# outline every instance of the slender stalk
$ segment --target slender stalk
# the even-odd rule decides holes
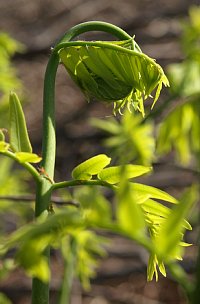
[[[120,28],[112,24],[106,22],[94,21],[91,21],[87,22],[81,23],[73,27],[67,31],[59,41],[57,44],[58,45],[63,42],[69,41],[73,39],[75,37],[85,32],[92,31],[103,31],[111,34],[117,37],[122,40],[128,40],[132,38],[130,35]],[[136,45],[136,47],[138,47],[139,48],[140,47]]]
[[[117,186],[111,184],[104,181],[98,180],[68,180],[70,181],[65,181],[52,184],[51,187],[52,190],[63,188],[79,186],[83,185],[92,186],[101,186],[109,188],[113,190],[116,190],[117,188]]]
[[[50,179],[53,179],[54,175],[55,158],[56,148],[55,123],[55,104],[54,100],[55,90],[55,80],[59,59],[58,55],[56,53],[52,53],[51,57],[50,57],[45,76],[44,86],[43,113],[43,136],[42,159],[43,157],[42,165],[47,173]],[[44,210],[48,209],[51,197],[51,184],[49,180],[44,178],[40,178],[42,179],[37,183],[36,193],[35,212],[35,216],[38,217]],[[49,304],[49,284],[43,282],[37,278],[33,278],[32,287],[32,304]],[[50,251],[48,247],[44,253],[44,254],[49,261]]]

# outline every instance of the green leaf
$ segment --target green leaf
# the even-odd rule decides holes
[[[134,193],[135,193],[136,201],[141,204],[145,202],[147,200],[151,198],[153,199],[157,199],[169,202],[175,204],[177,204],[178,201],[173,197],[167,193],[157,188],[150,186],[142,184],[136,183],[131,183],[131,187]]]
[[[21,164],[22,163],[28,162],[31,163],[37,163],[41,161],[42,159],[41,157],[36,154],[32,153],[24,152],[16,152],[15,155]]]
[[[155,274],[156,281],[158,281],[158,274],[157,267],[161,273],[165,278],[166,276],[166,272],[165,267],[163,262],[159,262],[157,256],[153,253],[151,253],[149,257],[148,265],[147,270],[147,281],[152,281]]]
[[[121,166],[115,166],[104,169],[98,174],[98,178],[111,184],[115,184],[120,182],[122,173],[122,171],[123,169],[126,173],[126,178],[130,179],[136,177],[140,176],[147,173],[151,171],[152,169],[151,167],[147,167],[138,165],[127,164],[129,165]]]
[[[72,174],[73,179],[80,180],[90,180],[92,177],[92,175],[96,175],[97,174],[105,167],[110,163],[111,159],[104,154],[100,154],[98,155],[93,157],[85,161],[73,169]]]
[[[12,92],[10,95],[10,101],[9,99],[10,107],[10,144],[12,149],[16,152],[27,152],[31,153],[32,149],[27,130],[26,123],[23,111],[19,100],[16,94]]]

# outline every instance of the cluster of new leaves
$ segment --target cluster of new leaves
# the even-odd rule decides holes
[[[78,41],[65,43],[65,47],[59,51],[59,55],[61,59],[72,78],[84,93],[87,99],[94,98],[109,102],[114,102],[114,110],[121,110],[126,104],[128,108],[134,107],[134,109],[139,110],[144,117],[144,102],[151,94],[153,90],[157,87],[153,103],[153,106],[158,98],[163,84],[166,86],[170,85],[161,67],[153,60],[136,48],[130,49],[133,44],[133,38],[129,41],[109,42],[90,42]]]
[[[94,189],[86,188],[84,193],[76,193],[75,198],[79,201],[81,208],[75,210],[68,207],[61,211],[58,211],[49,217],[45,213],[34,223],[23,227],[15,232],[8,238],[1,241],[1,253],[4,254],[11,248],[16,247],[18,248],[16,259],[19,265],[25,269],[28,275],[35,276],[44,281],[48,281],[50,276],[47,259],[43,254],[44,250],[50,245],[56,248],[62,243],[63,252],[66,252],[63,246],[70,247],[73,243],[74,266],[78,275],[86,287],[88,287],[89,278],[94,275],[94,269],[96,266],[96,254],[104,255],[104,250],[102,246],[102,238],[97,236],[92,232],[87,229],[93,228],[106,229],[127,236],[147,248],[150,253],[148,272],[148,279],[151,280],[155,272],[157,279],[157,266],[163,275],[165,275],[164,265],[163,262],[169,262],[181,257],[181,248],[186,244],[182,242],[182,237],[185,229],[191,229],[190,224],[184,219],[187,213],[189,198],[186,203],[180,203],[174,198],[168,194],[156,188],[129,181],[129,180],[150,172],[152,168],[138,165],[109,166],[111,159],[104,154],[100,154],[82,163],[75,168],[72,173],[73,179],[71,183],[82,185],[94,182],[98,185],[110,188],[116,193],[117,200],[115,221],[112,216],[109,202]],[[160,201],[176,204],[176,210],[171,210],[160,203]],[[169,237],[169,230],[173,231]],[[68,259],[65,253],[64,258]]]
[[[196,198],[193,191],[189,193],[183,202],[179,202],[168,194],[154,187],[136,183],[128,182],[128,180],[147,173],[151,171],[151,168],[137,165],[127,165],[104,168],[109,164],[109,159],[104,155],[98,155],[76,167],[73,172],[73,178],[78,179],[90,179],[96,175],[99,180],[114,186],[117,194],[118,202],[116,208],[116,215],[117,221],[114,229],[118,229],[122,233],[136,240],[152,252],[150,257],[148,269],[148,279],[151,280],[155,272],[157,279],[157,264],[162,274],[165,274],[163,261],[169,262],[176,259],[180,259],[183,252],[182,247],[187,245],[182,240],[182,233],[187,229],[191,229],[190,224],[183,218],[187,215],[192,203],[194,203]],[[160,200],[177,205],[174,209],[170,209],[159,202]],[[102,224],[102,217],[98,225],[106,225],[106,221]],[[169,237],[169,230],[173,231]],[[146,234],[147,230],[149,233],[149,238]]]

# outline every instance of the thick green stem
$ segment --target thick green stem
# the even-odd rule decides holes
[[[51,182],[54,178],[54,171],[56,151],[56,143],[55,120],[55,82],[56,74],[59,62],[59,58],[56,46],[50,57],[45,74],[43,104],[43,134],[42,165],[48,178],[42,178],[37,181],[36,201],[35,210],[35,216],[38,217],[43,211],[48,210],[51,198],[52,186]],[[120,39],[124,40],[132,38],[128,34],[116,26],[103,22],[87,22],[78,25],[70,29],[57,44],[57,47],[60,43],[68,41],[80,34],[89,31],[104,31],[112,34]],[[49,285],[36,278],[33,278],[32,295],[32,304],[49,304]],[[49,247],[44,253],[44,254],[49,261]]]
[[[54,102],[55,88],[55,80],[59,59],[58,55],[56,53],[52,53],[47,68],[45,76],[44,88],[43,123],[43,140],[42,159],[43,157],[42,165],[46,173],[51,180],[54,176],[55,156],[56,147],[55,124],[55,106]],[[43,211],[47,210],[50,202],[51,196],[51,181],[43,177],[37,184],[36,196],[35,211],[35,216],[38,217]],[[45,283],[41,281],[37,278],[33,278],[32,289],[32,304],[49,304],[49,284]],[[49,261],[49,248],[47,248],[44,254]]]

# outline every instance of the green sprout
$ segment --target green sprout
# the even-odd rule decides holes
[[[59,53],[61,60],[72,78],[81,89],[88,100],[95,98],[101,100],[108,102],[114,102],[114,110],[121,110],[125,105],[130,109],[132,105],[135,110],[139,110],[144,117],[144,101],[151,96],[152,91],[156,90],[152,107],[156,102],[159,96],[163,84],[169,87],[169,82],[162,69],[155,61],[143,53],[141,51],[135,42],[133,38],[128,39],[130,40],[105,42],[97,41],[78,41],[65,43]]]

